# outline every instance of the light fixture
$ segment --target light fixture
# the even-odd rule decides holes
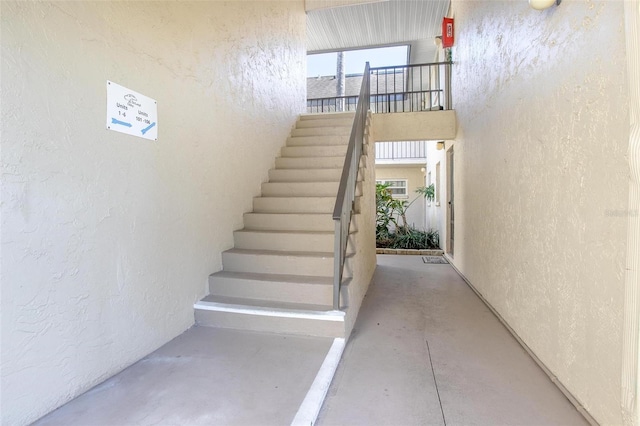
[[[554,5],[559,5],[561,2],[561,0],[528,0],[529,2],[530,7],[537,10],[543,10],[548,8]]]
[[[444,149],[445,143],[444,141],[439,141],[436,146],[437,150],[441,150]]]

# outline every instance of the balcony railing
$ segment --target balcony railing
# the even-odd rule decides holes
[[[376,161],[383,160],[426,160],[426,141],[395,141],[391,142],[375,142],[375,157]]]
[[[450,85],[451,68],[452,62],[431,63],[385,67],[371,68],[369,72],[370,86],[370,108],[373,113],[409,112],[452,109]],[[312,98],[307,99],[307,113],[315,113],[349,111],[355,111],[358,103],[358,95]],[[361,80],[363,76],[350,76]]]

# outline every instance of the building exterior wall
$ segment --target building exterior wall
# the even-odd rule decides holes
[[[414,199],[418,198],[409,208],[406,213],[408,225],[414,226],[418,229],[425,230],[425,200],[423,196],[415,192],[416,189],[425,185],[425,173],[421,170],[425,165],[404,165],[400,166],[386,165],[376,165],[375,170],[375,180],[407,179],[407,186],[408,192],[407,197],[401,199],[411,203]]]
[[[305,24],[304,1],[179,2],[1,2],[2,193],[1,410],[3,424],[21,425],[30,422],[146,355],[194,324],[193,303],[206,294],[207,275],[221,269],[221,251],[233,246],[232,230],[242,227],[242,213],[248,211],[296,117],[305,108]],[[107,79],[158,100],[158,141],[145,140],[105,130]]]
[[[530,9],[525,2],[491,1],[452,1],[452,15],[456,21],[456,44],[453,49],[453,97],[459,125],[455,143],[455,246],[452,261],[534,353],[600,424],[621,424],[621,376],[623,301],[629,170],[625,155],[630,137],[626,71],[623,2],[598,1],[564,1],[558,6],[541,12]]]
[[[444,111],[414,112],[379,114],[373,114],[372,122],[377,141],[398,141],[451,139],[455,137],[456,133],[456,114],[454,110],[446,110]]]
[[[445,151],[444,149],[438,150],[436,142],[431,142],[427,144],[426,185],[433,184],[435,189],[436,193],[440,192],[439,199],[426,204],[426,227],[429,229],[434,229],[438,231],[440,242],[440,248],[446,251],[446,244],[448,237],[446,222],[446,208],[448,200],[447,195],[447,189],[450,185],[447,181]],[[436,176],[438,163],[440,166],[440,170],[439,185],[437,185],[437,180]],[[448,146],[453,144],[447,141]]]

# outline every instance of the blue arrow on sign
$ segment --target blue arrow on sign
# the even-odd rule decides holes
[[[152,128],[156,125],[156,122],[151,123],[148,127],[147,127],[141,130],[141,132],[143,135]]]
[[[117,124],[122,125],[126,127],[132,127],[132,124],[118,120],[114,118],[112,118],[112,124]]]

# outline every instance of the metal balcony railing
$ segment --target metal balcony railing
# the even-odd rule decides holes
[[[385,113],[410,112],[452,109],[452,105],[450,85],[452,62],[431,63],[372,68],[369,71],[370,110],[374,113]],[[347,111],[355,111],[358,103],[358,95],[348,95],[350,96],[314,98],[307,99],[307,113],[317,113]],[[363,76],[350,76],[361,80]]]
[[[376,161],[381,160],[419,160],[426,159],[426,141],[395,141],[391,142],[375,142],[375,157]]]

